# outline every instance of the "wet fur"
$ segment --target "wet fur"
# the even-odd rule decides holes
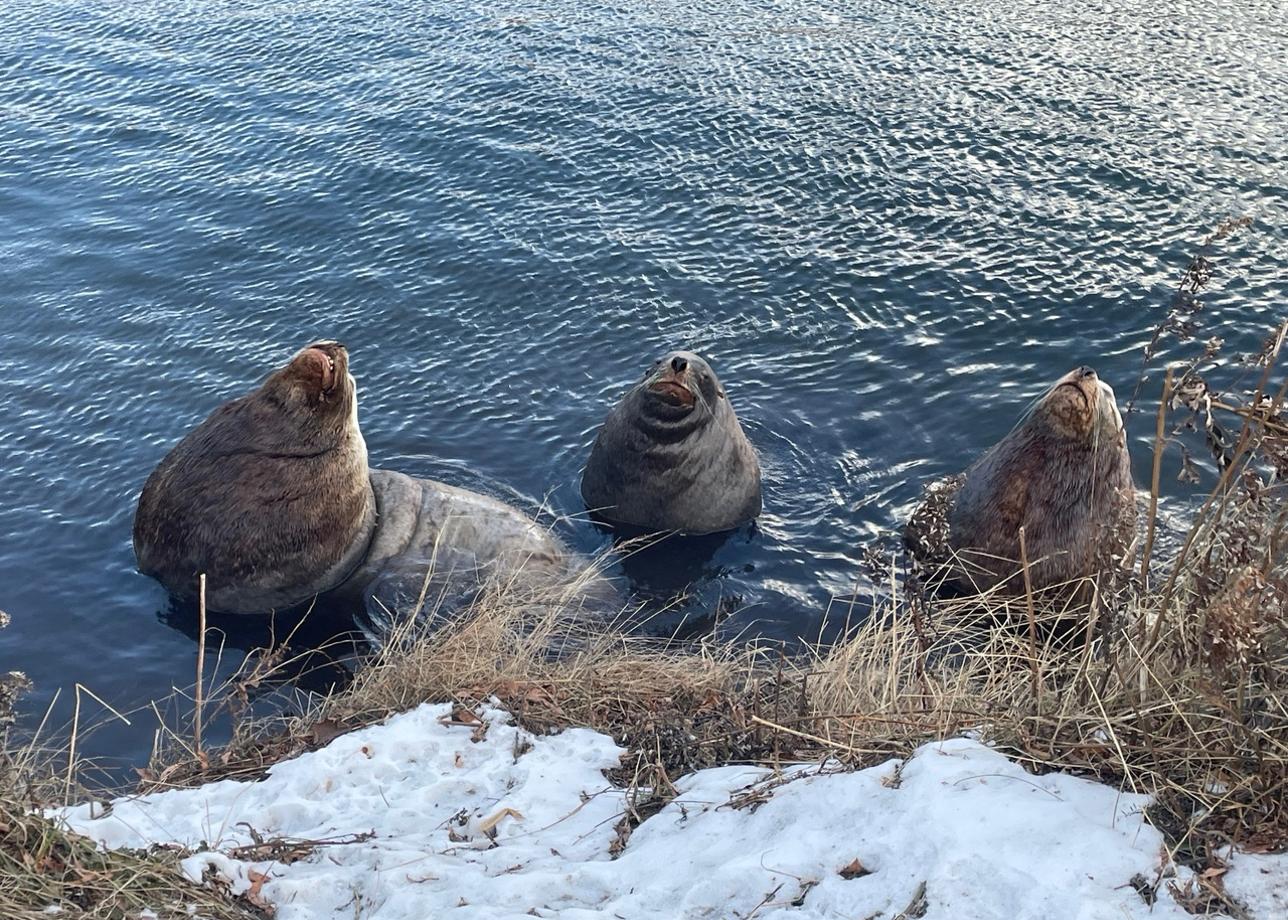
[[[343,581],[361,558],[354,545],[374,532],[375,508],[367,473],[367,448],[356,423],[356,393],[342,346],[318,343],[337,362],[333,379],[306,348],[253,392],[220,407],[170,451],[145,483],[135,517],[133,538],[140,571],[159,579],[176,597],[195,597],[200,572],[207,575],[207,600],[211,609],[233,612],[257,612],[297,605]]]
[[[1125,435],[1111,390],[1083,368],[1063,377],[1012,431],[971,466],[965,474],[938,485],[911,519],[904,537],[915,557],[939,565],[954,556],[952,578],[960,589],[985,590],[1008,578],[1007,589],[1023,592],[1023,580],[1016,577],[1021,556],[1019,534],[1023,526],[1032,587],[1042,589],[1096,573],[1112,558],[1124,555],[1135,535],[1135,493]],[[931,522],[936,515],[946,515],[947,533],[937,532]]]
[[[762,507],[760,465],[755,451],[746,437],[716,375],[702,358],[689,352],[675,352],[662,359],[610,412],[594,443],[581,485],[583,500],[596,515],[610,523],[648,530],[698,535],[731,530],[756,519]],[[693,407],[687,411],[658,398],[650,388],[662,381],[681,382],[693,395]],[[688,362],[684,373],[670,371],[672,360],[678,357]]]

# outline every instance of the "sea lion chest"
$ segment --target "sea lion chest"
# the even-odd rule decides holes
[[[679,532],[696,535],[734,529],[754,519],[761,510],[761,478],[758,458],[733,415],[713,417],[687,431],[673,432],[642,426],[623,407],[610,415],[596,440],[583,477],[582,492],[588,506],[610,522],[651,530]]]

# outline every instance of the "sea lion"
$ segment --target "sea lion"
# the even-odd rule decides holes
[[[321,341],[303,349],[252,393],[219,407],[164,458],[143,487],[134,522],[134,546],[139,568],[181,599],[194,597],[200,572],[207,576],[207,605],[213,610],[241,615],[302,605],[317,596],[359,601],[372,583],[393,568],[421,573],[433,562],[438,582],[450,578],[454,595],[465,598],[496,574],[529,588],[551,588],[576,583],[575,591],[604,598],[612,594],[601,578],[584,575],[584,561],[567,551],[559,539],[516,509],[500,501],[440,483],[368,467],[367,449],[358,425],[356,387],[344,345]]]
[[[1013,430],[960,475],[933,485],[905,529],[905,541],[916,560],[940,567],[959,590],[984,591],[1004,582],[1003,590],[1017,594],[1026,590],[1020,572],[1022,556],[1028,560],[1030,586],[1037,591],[1095,574],[1126,554],[1135,534],[1136,502],[1125,432],[1112,388],[1085,365],[1062,376]],[[1025,537],[1022,554],[1020,543],[1021,527]]]
[[[610,412],[596,438],[580,485],[583,498],[593,513],[610,523],[645,530],[700,535],[732,530],[755,519],[762,509],[761,474],[757,454],[745,435],[715,373],[702,357],[687,351],[675,351],[660,359]]]

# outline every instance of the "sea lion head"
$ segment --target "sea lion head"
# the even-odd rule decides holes
[[[742,429],[717,376],[707,361],[691,351],[673,351],[658,359],[610,413],[597,436],[582,479],[582,496],[597,517],[613,524],[653,532],[667,531],[693,535],[715,533],[734,529],[754,519],[761,511],[761,476],[758,458]]]
[[[318,341],[302,349],[251,393],[222,405],[175,446],[150,475],[141,493],[134,523],[134,547],[141,571],[157,578],[174,596],[192,597],[199,573],[207,576],[208,603],[212,610],[234,613],[262,612],[298,605],[340,584],[363,559],[374,532],[376,513],[365,444],[358,425],[356,387],[345,346],[335,341]]]
[[[724,408],[725,393],[714,371],[702,357],[690,351],[674,351],[655,361],[636,389],[636,406],[639,419],[647,428],[688,432],[706,423]]]
[[[269,375],[260,388],[263,398],[274,404],[291,426],[301,433],[312,433],[322,440],[335,440],[343,437],[350,426],[356,427],[356,382],[349,371],[349,357],[346,347],[339,342],[324,340],[309,345],[297,352],[286,364]]]
[[[1026,423],[1039,425],[1058,438],[1084,445],[1093,449],[1115,446],[1123,436],[1123,425],[1113,388],[1099,378],[1095,370],[1087,366],[1080,366],[1063,375],[1039,401]]]

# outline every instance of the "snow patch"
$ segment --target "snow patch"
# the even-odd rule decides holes
[[[1141,820],[1146,799],[1063,774],[1034,776],[972,739],[922,746],[912,758],[852,773],[821,765],[794,766],[777,775],[767,769],[732,766],[702,771],[677,781],[678,798],[635,830],[619,859],[609,858],[624,797],[605,777],[623,752],[609,738],[586,729],[536,737],[514,726],[507,712],[486,708],[481,726],[451,724],[449,705],[428,705],[335,740],[324,749],[275,766],[261,783],[227,782],[116,801],[108,812],[84,805],[59,812],[71,828],[114,848],[170,843],[203,850],[184,862],[194,880],[210,869],[275,906],[280,920],[356,915],[379,920],[564,918],[813,920],[920,917],[930,920],[1172,920],[1189,917],[1162,884],[1152,909],[1131,882],[1138,876],[1152,884],[1172,870],[1160,835]],[[1258,920],[1284,916],[1274,888],[1288,871],[1284,857],[1263,857],[1273,872],[1240,856],[1229,883]]]

